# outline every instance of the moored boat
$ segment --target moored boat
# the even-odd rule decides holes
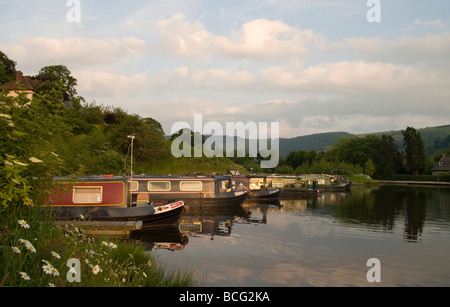
[[[173,200],[156,204],[147,203],[133,204],[129,193],[128,177],[102,176],[90,176],[72,179],[68,178],[55,178],[58,184],[49,197],[43,209],[51,210],[55,215],[55,219],[71,220],[110,221],[142,221],[145,227],[153,225],[171,224],[177,222],[182,212],[184,206],[184,202],[179,200]]]
[[[319,190],[322,191],[339,191],[346,190],[350,188],[351,182],[347,180],[344,176],[340,175],[320,174],[302,174],[298,176],[304,180],[312,180],[317,181]]]
[[[267,184],[269,188],[277,188],[281,190],[280,197],[282,198],[289,197],[308,196],[313,197],[317,197],[319,193],[318,182],[312,179],[303,179],[298,176],[288,176],[272,175],[268,175],[267,178]]]
[[[238,191],[243,190],[248,190],[248,199],[252,201],[258,201],[256,202],[266,201],[270,201],[277,200],[279,196],[280,192],[280,188],[269,188],[267,184],[267,176],[263,175],[256,175],[251,174],[247,175],[236,175],[232,176],[233,189]]]
[[[182,199],[186,206],[191,207],[215,207],[238,206],[247,198],[247,191],[237,191],[233,190],[230,176],[207,175],[183,176],[174,176],[168,175],[164,176],[146,175],[133,176],[131,183],[131,187],[132,203],[140,203],[169,201],[173,199]]]

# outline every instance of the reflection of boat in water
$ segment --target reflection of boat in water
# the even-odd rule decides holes
[[[176,225],[170,225],[172,226],[156,228],[149,230],[137,231],[132,233],[129,240],[137,244],[144,246],[146,250],[159,249],[165,249],[174,251],[181,250],[188,244],[189,238],[185,235],[181,233]]]
[[[235,172],[232,177],[233,189],[237,191],[248,191],[248,196],[247,201],[272,201],[278,199],[280,193],[280,189],[276,188],[269,188],[267,184],[267,176],[263,175],[252,175],[254,174],[246,175],[241,175]]]
[[[305,180],[313,180],[318,182],[318,187],[321,192],[326,191],[339,191],[346,190],[350,188],[351,182],[347,180],[344,176],[340,175],[318,174],[303,174],[298,176]]]
[[[142,221],[144,227],[160,225],[173,224],[178,220],[184,206],[183,201],[176,201],[172,200],[156,204],[144,203],[137,205],[129,202],[128,177],[100,176],[91,176],[73,179],[69,178],[55,178],[56,182],[62,183],[58,187],[54,189],[43,209],[49,209],[56,215],[56,219],[65,220],[78,220],[82,219],[92,221]]]
[[[214,175],[202,176],[143,176],[134,176],[131,184],[132,200],[137,203],[144,202],[156,202],[166,201],[174,199],[182,199],[187,206],[192,207],[217,207],[238,206],[244,201],[247,196],[247,191],[235,191],[230,187],[232,186],[230,176],[218,176]]]
[[[312,179],[303,179],[298,176],[290,176],[272,175],[268,175],[267,178],[267,184],[269,188],[277,188],[281,190],[279,198],[305,197],[317,197],[319,193],[318,182]]]
[[[212,240],[215,235],[223,236],[227,236],[231,235],[232,228],[234,223],[245,221],[249,218],[249,212],[241,206],[236,207],[224,207],[194,208],[190,207],[186,214],[182,216],[178,224],[178,228],[182,234],[193,236],[202,234],[203,235],[210,235]]]

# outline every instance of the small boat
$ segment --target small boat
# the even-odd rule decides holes
[[[238,174],[232,176],[233,189],[238,191],[243,190],[248,190],[248,199],[251,201],[261,202],[264,201],[270,201],[277,200],[279,196],[280,192],[280,188],[269,188],[267,184],[267,176],[263,175],[256,175],[252,174],[248,175],[242,175]]]
[[[269,188],[277,188],[281,190],[280,197],[282,198],[289,197],[308,196],[313,197],[317,197],[319,193],[318,183],[317,180],[311,179],[304,179],[298,176],[288,176],[272,175],[268,175],[267,178],[267,184]]]
[[[103,176],[90,176],[72,179],[68,178],[55,178],[57,186],[49,197],[47,202],[43,209],[49,209],[55,214],[55,218],[61,220],[78,220],[82,219],[92,221],[142,221],[144,227],[155,225],[162,225],[173,224],[177,222],[181,214],[184,207],[184,202],[180,200],[172,200],[156,204],[148,203],[132,204],[127,177]]]
[[[182,199],[187,207],[216,207],[239,206],[247,198],[247,191],[237,191],[233,190],[230,176],[212,175],[171,176],[171,175],[160,176],[150,175],[133,176],[131,183],[131,187],[132,203],[163,202],[175,199]]]
[[[298,176],[305,180],[314,180],[318,182],[318,187],[320,191],[338,191],[347,190],[350,188],[351,182],[347,180],[344,176],[340,175],[318,174],[302,174]]]

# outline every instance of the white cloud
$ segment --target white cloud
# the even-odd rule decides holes
[[[144,74],[137,74],[131,76],[119,71],[81,71],[73,73],[73,75],[78,81],[78,92],[82,95],[88,95],[89,97],[118,98],[122,100],[126,98],[132,99],[147,92],[147,88],[149,83],[148,77]]]
[[[30,70],[37,70],[44,66],[64,64],[68,67],[73,67],[77,68],[89,66],[113,65],[121,61],[125,61],[148,51],[148,44],[144,41],[133,37],[97,39],[78,37],[60,39],[41,37],[26,39],[20,39],[16,45],[0,45],[0,49],[11,55],[18,62],[20,66]]]
[[[177,14],[168,19],[159,20],[156,27],[160,32],[164,52],[170,54],[191,57],[211,57],[215,55],[219,55],[225,57],[253,59],[281,58],[294,56],[297,57],[303,57],[307,55],[309,51],[308,45],[313,43],[322,39],[321,36],[310,30],[302,30],[291,27],[279,20],[272,21],[265,19],[258,19],[245,23],[239,31],[232,31],[229,37],[219,36],[208,31],[202,23],[190,23],[185,21],[185,15]]]

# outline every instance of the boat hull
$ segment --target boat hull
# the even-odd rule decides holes
[[[248,199],[250,200],[259,201],[272,201],[278,199],[278,198],[280,194],[280,189],[269,189],[265,190],[250,190]]]
[[[156,206],[150,205],[131,207],[125,207],[107,206],[103,207],[95,206],[74,206],[70,207],[66,206],[58,206],[44,207],[43,210],[51,210],[54,214],[57,220],[82,220],[97,221],[142,221],[144,227],[148,227],[156,225],[166,225],[175,224],[181,215],[184,205],[183,201],[178,201]]]
[[[245,200],[247,196],[247,191],[238,191],[236,192],[230,192],[218,194],[212,193],[172,193],[168,194],[160,193],[151,193],[149,196],[149,200],[155,203],[167,201],[175,197],[179,199],[183,199],[183,201],[187,207],[197,207],[201,208],[214,207],[233,207],[241,205]]]

